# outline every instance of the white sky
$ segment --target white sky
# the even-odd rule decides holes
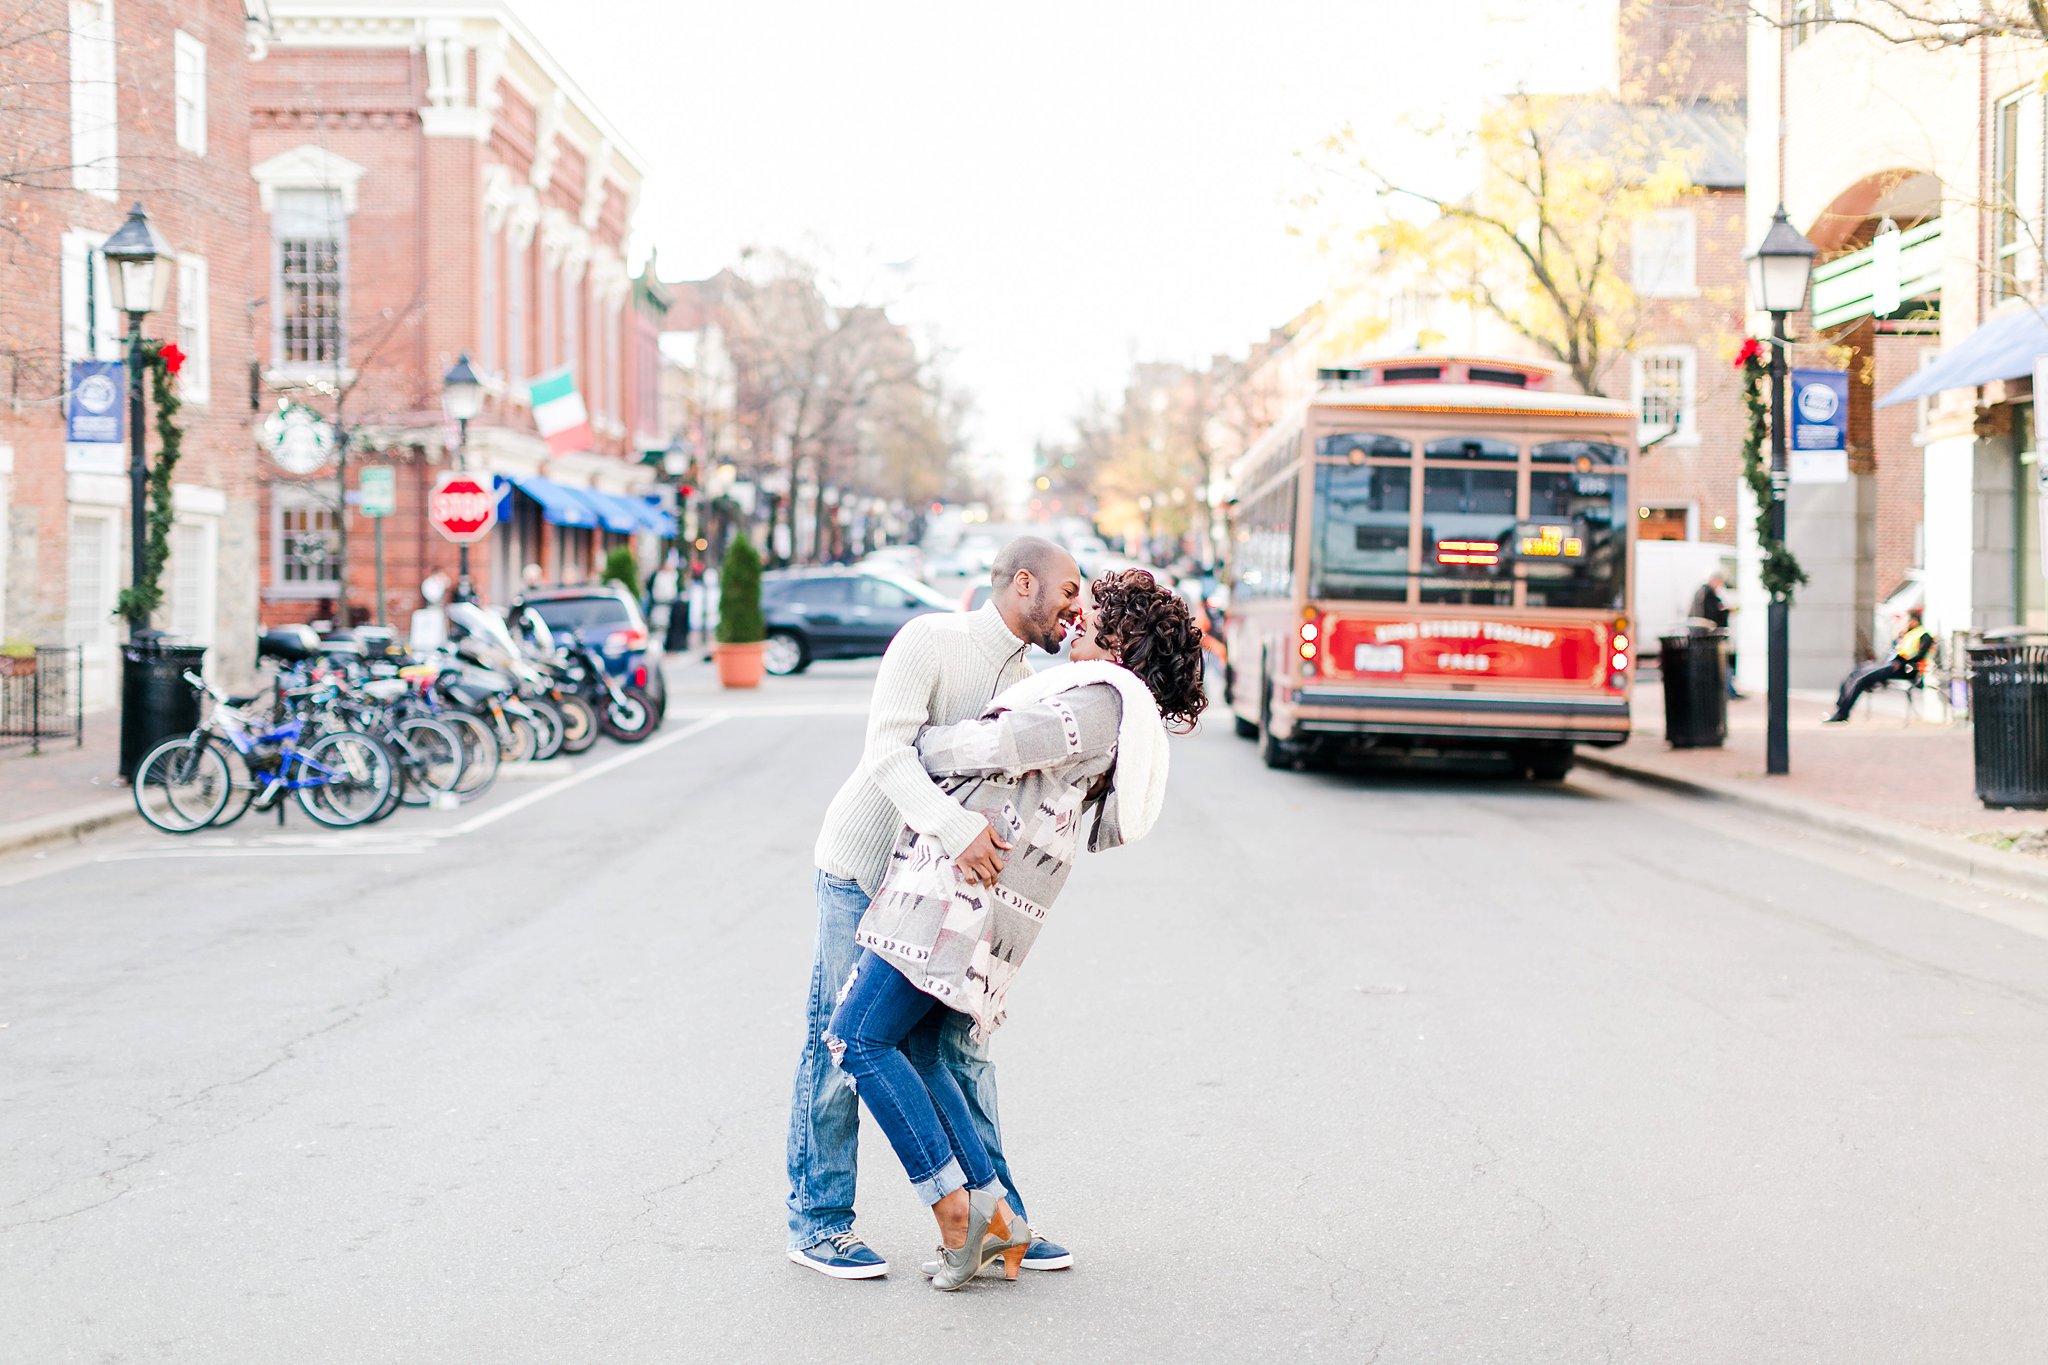
[[[948,371],[976,395],[975,445],[1005,462],[1023,460],[1034,437],[1059,435],[1089,393],[1116,394],[1133,357],[1193,360],[1243,348],[1317,297],[1323,273],[1308,248],[1286,234],[1289,201],[1306,184],[1296,156],[1343,122],[1374,133],[1409,111],[1462,107],[1521,82],[1542,91],[1599,88],[1613,81],[1613,0],[1249,0],[1227,3],[1101,0],[1028,6],[824,0],[514,0],[516,8],[650,165],[638,226],[670,278],[708,275],[750,244],[787,246],[830,264],[876,299],[901,295],[895,314],[927,328],[952,354]],[[912,260],[907,294],[881,263]]]

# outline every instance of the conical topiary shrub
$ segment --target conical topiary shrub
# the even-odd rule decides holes
[[[637,561],[631,549],[623,546],[612,549],[607,555],[600,581],[618,582],[628,593],[637,597],[641,590]]]
[[[743,533],[735,538],[724,558],[721,571],[719,616],[714,654],[722,684],[728,687],[758,687],[765,670],[763,654],[766,626],[761,604],[761,561],[757,550]]]
[[[761,582],[762,564],[759,554],[746,535],[740,534],[732,542],[722,562],[720,593],[720,617],[715,638],[722,644],[755,644],[765,640],[766,628],[761,603]]]

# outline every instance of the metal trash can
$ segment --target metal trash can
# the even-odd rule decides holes
[[[182,676],[186,670],[201,671],[206,651],[204,646],[171,643],[161,631],[139,630],[123,648],[122,707],[118,774],[123,781],[131,780],[144,755],[163,739],[193,731],[200,722],[199,698]]]
[[[1722,747],[1727,735],[1727,682],[1722,645],[1726,632],[1709,628],[1661,636],[1659,665],[1663,686],[1666,741],[1673,748]]]
[[[2048,809],[2048,636],[2033,634],[1988,641],[1969,647],[1970,708],[1973,725],[1976,795],[1987,808]]]

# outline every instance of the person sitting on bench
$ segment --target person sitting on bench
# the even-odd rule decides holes
[[[1922,624],[1922,609],[1912,607],[1907,614],[1907,622],[1896,641],[1894,652],[1890,658],[1861,665],[1852,670],[1841,686],[1835,711],[1826,719],[1831,723],[1847,722],[1857,698],[1891,681],[1918,678],[1935,647],[1935,638]]]

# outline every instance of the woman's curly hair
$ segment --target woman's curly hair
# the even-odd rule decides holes
[[[1184,600],[1141,569],[1106,572],[1090,584],[1098,615],[1096,641],[1141,678],[1154,697],[1169,728],[1178,734],[1190,732],[1207,702],[1203,687],[1202,634]]]

